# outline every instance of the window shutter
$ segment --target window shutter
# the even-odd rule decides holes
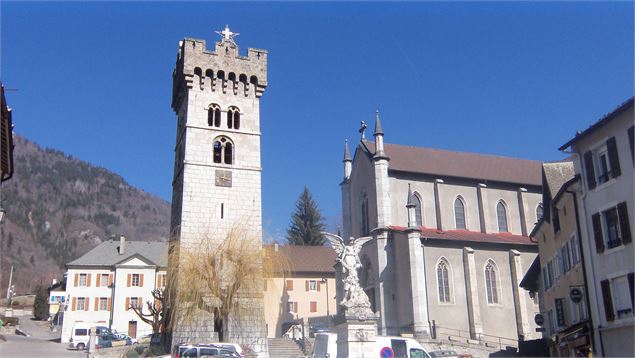
[[[98,298],[96,298],[94,305],[94,310],[97,311],[99,310],[99,305],[100,299]]]
[[[631,243],[632,239],[630,229],[629,218],[627,208],[627,202],[622,202],[617,205],[619,221],[621,234],[621,239],[623,244]]]
[[[107,299],[107,308],[110,312],[111,309],[112,299],[113,298],[109,297]]]
[[[127,287],[130,287],[131,285],[131,274],[127,274]]]
[[[125,309],[126,311],[129,310],[130,304],[130,298],[128,297],[126,297],[125,304]]]
[[[588,188],[590,190],[594,189],[596,186],[596,181],[593,164],[593,155],[591,151],[587,151],[584,155],[584,163]]]
[[[288,280],[286,281],[287,291],[293,291],[293,282],[292,280]]]
[[[112,286],[113,284],[113,280],[114,276],[115,275],[111,274],[109,276],[109,286]]]
[[[73,297],[72,302],[72,311],[75,311],[76,310],[77,298],[75,297]],[[77,273],[76,276],[77,278]]]
[[[617,150],[616,141],[615,137],[611,137],[606,142],[612,174],[611,177],[617,177],[621,175],[618,152]]]
[[[320,292],[321,290],[321,282],[319,281],[317,281],[317,291]]]
[[[162,275],[157,274],[156,276],[156,280],[155,287],[157,288],[161,287],[160,284],[160,280],[161,282],[160,277]]]
[[[634,142],[634,130],[635,126],[631,126],[627,131],[628,133],[628,137],[631,154],[632,160],[635,167],[635,163]]]
[[[87,311],[89,311],[89,297],[87,297],[85,298],[85,302],[84,309]]]
[[[77,287],[78,285],[78,275],[79,274],[75,273],[74,278],[74,287]]]
[[[317,312],[317,302],[315,301],[311,301],[310,304],[310,312],[315,313],[313,312]]]
[[[298,311],[298,302],[294,302],[293,304],[294,308],[294,313],[297,313]]]
[[[601,283],[602,292],[606,317],[607,321],[613,321],[615,317],[614,314],[609,280],[602,280]]]
[[[307,279],[305,282],[305,289],[308,293],[309,289],[309,282]]]
[[[100,287],[101,285],[101,274],[97,274],[96,277],[96,287]]]
[[[139,287],[143,287],[143,284],[144,274],[140,274],[139,277]]]
[[[90,287],[91,285],[91,274],[87,274],[86,283],[86,287]]]
[[[628,277],[628,282],[630,293],[632,307],[634,307],[635,309],[635,305],[634,286],[634,278],[635,274],[633,273],[629,273],[627,277]]]
[[[604,252],[605,247],[604,245],[602,229],[601,220],[601,213],[597,213],[592,215],[592,219],[594,235],[595,238],[596,250],[599,254],[600,253]]]

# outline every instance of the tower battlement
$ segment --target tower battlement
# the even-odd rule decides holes
[[[185,38],[179,44],[175,68],[173,74],[173,89],[172,108],[177,113],[186,90],[187,89],[198,89],[204,91],[217,91],[226,94],[248,97],[252,96],[261,97],[267,85],[267,60],[268,52],[262,49],[248,48],[246,56],[240,56],[238,45],[231,39],[223,39],[215,43],[214,51],[207,50],[206,40]]]

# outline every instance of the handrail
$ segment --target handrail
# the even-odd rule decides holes
[[[512,346],[517,347],[518,343],[517,339],[494,335],[482,333],[478,333],[476,336],[479,344],[483,344],[485,341],[494,343],[498,343],[499,349],[503,349],[503,343],[505,343],[505,346]],[[441,332],[441,330],[449,331],[449,333],[454,332],[458,332],[458,336],[461,338],[471,339],[472,335],[470,331],[463,330],[455,328],[440,326],[435,324],[434,327],[437,337]]]

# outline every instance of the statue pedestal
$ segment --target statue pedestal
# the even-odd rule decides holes
[[[377,327],[377,319],[374,317],[368,317],[362,318],[347,316],[340,316],[335,318],[335,330],[337,334],[337,357],[376,358],[377,354],[375,346]]]

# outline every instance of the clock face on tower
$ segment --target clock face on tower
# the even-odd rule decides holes
[[[232,187],[232,172],[227,170],[216,170],[215,173],[215,184],[216,186],[227,187]]]

